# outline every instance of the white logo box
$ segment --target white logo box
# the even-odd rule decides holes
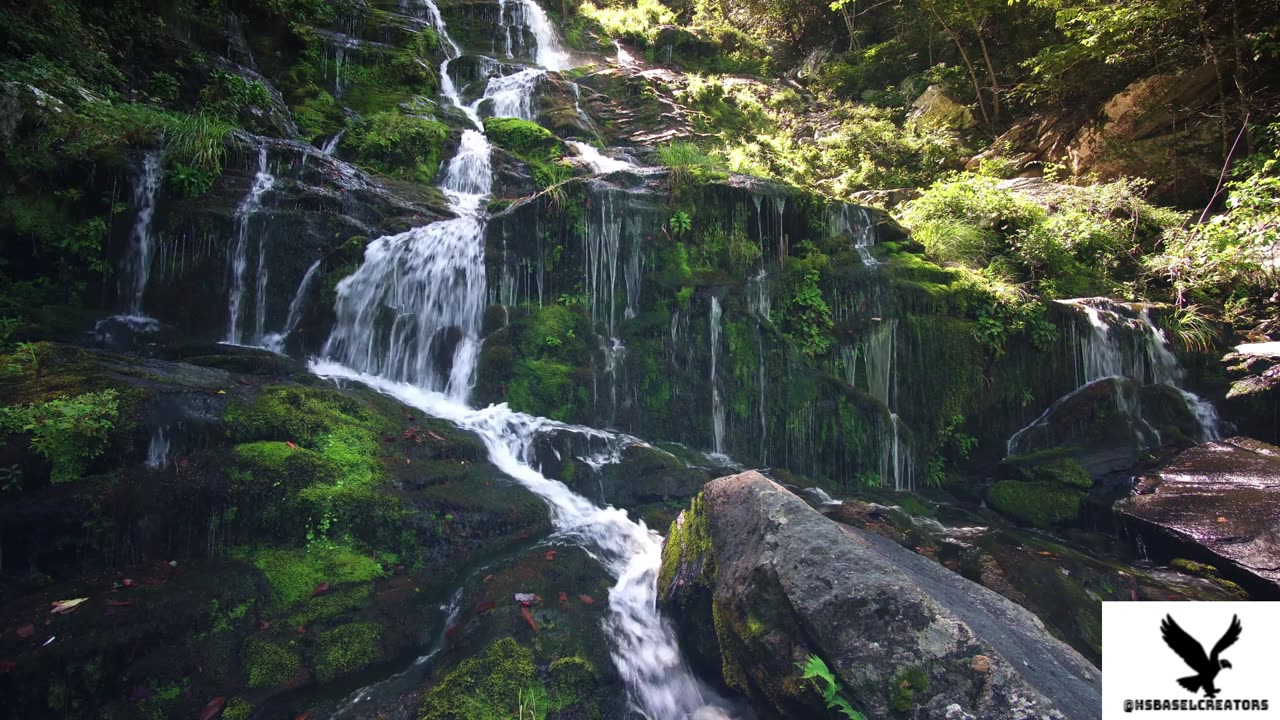
[[[1280,602],[1260,601],[1222,602],[1129,602],[1109,601],[1103,603],[1102,720],[1122,720],[1209,717],[1224,720],[1240,718],[1280,718]],[[1218,691],[1215,700],[1208,700],[1203,689],[1194,694],[1178,683],[1178,679],[1199,675],[1166,643],[1160,627],[1166,616],[1171,616],[1178,626],[1199,643],[1207,657],[1228,630],[1235,615],[1241,620],[1240,639],[1220,653],[1219,660],[1227,660],[1232,667],[1219,669],[1212,681]],[[1189,709],[1161,709],[1150,701],[1192,704]],[[1204,707],[1205,701],[1226,707]],[[1241,702],[1254,709],[1238,709]]]

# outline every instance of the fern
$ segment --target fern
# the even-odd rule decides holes
[[[815,654],[810,654],[804,663],[799,663],[798,667],[802,672],[802,679],[810,679],[814,681],[815,686],[822,695],[828,709],[832,709],[837,711],[849,720],[867,720],[863,714],[855,710],[847,700],[840,696],[842,688],[825,662]]]

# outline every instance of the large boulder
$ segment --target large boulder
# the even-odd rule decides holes
[[[696,668],[717,668],[724,681],[752,699],[753,706],[768,714],[789,717],[822,717],[827,712],[822,698],[797,668],[815,655],[827,664],[843,698],[870,718],[910,712],[912,718],[1094,718],[1100,703],[1099,670],[1049,633],[1034,614],[884,537],[832,522],[780,486],[754,471],[715,480],[673,526],[664,550],[659,580],[659,601],[678,621],[682,640]]]
[[[1140,479],[1135,494],[1115,506],[1134,537],[1142,539],[1144,547],[1158,560],[1179,557],[1213,565],[1225,577],[1234,580],[1259,597],[1280,597],[1280,487],[1280,448],[1247,438],[1238,437],[1223,441],[1206,443],[1189,449]]]

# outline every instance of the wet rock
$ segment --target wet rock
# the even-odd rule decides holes
[[[944,718],[961,712],[980,719],[1028,716],[1081,719],[1096,717],[1100,694],[1098,670],[1076,652],[1051,636],[1033,614],[883,537],[835,524],[760,474],[749,472],[712,481],[704,490],[702,500],[679,521],[706,531],[671,533],[680,540],[666,544],[659,582],[661,604],[700,611],[703,625],[713,625],[725,682],[749,695],[757,705],[788,717],[817,716],[826,711],[817,693],[797,676],[796,665],[814,653],[827,662],[853,706],[870,717],[887,717],[896,710],[913,710],[915,718]],[[972,667],[976,656],[986,657],[989,668],[981,673]],[[703,656],[703,667],[714,661]]]
[[[1241,344],[1221,358],[1233,383],[1225,399],[1226,414],[1237,422],[1241,433],[1266,440],[1272,443],[1280,443],[1280,342]]]
[[[1226,577],[1264,597],[1280,596],[1280,492],[1280,448],[1246,438],[1234,438],[1224,441],[1206,443],[1184,451],[1169,462],[1141,477],[1135,494],[1115,505],[1126,525],[1146,541],[1145,546],[1154,558],[1181,557],[1214,565]]]

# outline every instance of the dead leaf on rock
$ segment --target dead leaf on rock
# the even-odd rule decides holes
[[[85,602],[88,598],[74,598],[76,599],[62,600],[51,603],[53,613],[61,614],[65,614],[70,612],[80,605]]]

